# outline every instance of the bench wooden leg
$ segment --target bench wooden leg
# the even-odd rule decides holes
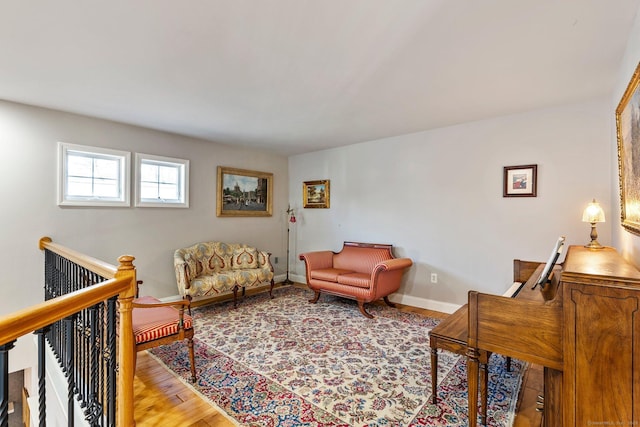
[[[196,371],[195,364],[194,345],[193,340],[192,338],[188,338],[188,342],[187,342],[189,353],[191,373],[191,380],[194,384],[196,381]]]
[[[467,354],[467,371],[468,393],[468,423],[469,427],[477,427],[478,394],[478,385],[479,363],[479,353],[477,349],[469,348]]]
[[[315,293],[314,298],[308,301],[311,303],[316,303],[319,299],[320,295],[320,291],[314,291]]]
[[[431,370],[432,392],[432,403],[437,405],[437,377],[438,361],[437,348],[431,346]]]
[[[480,417],[482,425],[486,425],[487,417],[487,407],[488,385],[488,369],[487,363],[482,363],[482,361],[479,365],[480,369],[480,396],[481,400]]]
[[[272,294],[272,293],[274,286],[274,281],[275,280],[271,279],[270,286],[269,295],[271,300],[272,299],[274,298]]]

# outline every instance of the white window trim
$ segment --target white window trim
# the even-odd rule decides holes
[[[189,208],[189,160],[161,156],[141,153],[135,153],[135,186],[136,188],[135,207],[158,207],[181,208]],[[182,198],[182,202],[168,201],[150,201],[141,199],[141,165],[144,160],[160,163],[164,163],[179,166],[181,170]]]
[[[120,207],[130,207],[130,163],[131,153],[123,151],[96,147],[73,144],[58,141],[58,205],[63,206],[97,206]],[[111,199],[107,200],[94,197],[75,197],[71,198],[67,197],[67,151],[77,151],[92,154],[113,156],[118,157],[121,163],[120,174],[119,180],[121,197],[117,200]]]

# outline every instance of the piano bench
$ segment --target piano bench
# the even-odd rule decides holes
[[[432,403],[437,405],[437,381],[438,359],[438,349],[449,351],[462,356],[466,356],[468,348],[468,305],[466,304],[444,319],[434,328],[430,332],[431,364],[432,390]],[[487,369],[488,360],[491,355],[489,351],[480,350],[479,359],[481,370],[480,368],[481,416],[482,424],[486,424],[487,406],[487,382],[488,380]],[[507,358],[507,370],[510,370],[511,358]]]

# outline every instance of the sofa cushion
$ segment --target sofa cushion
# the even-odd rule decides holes
[[[155,307],[153,308],[134,308],[132,311],[132,318],[133,328],[136,344],[150,341],[170,335],[178,333],[178,329],[179,314],[178,310],[172,307]],[[134,300],[135,303],[144,304],[157,303],[161,301],[151,296],[146,296]],[[185,329],[191,329],[193,324],[192,317],[185,313],[183,318]]]
[[[232,269],[236,270],[258,268],[258,254],[256,248],[245,247],[241,247],[237,248],[233,251],[232,264]]]
[[[353,270],[340,269],[334,268],[328,268],[324,269],[311,270],[310,274],[312,279],[323,280],[325,281],[336,282],[338,281],[338,276],[344,274],[353,273]]]
[[[190,295],[199,296],[211,296],[232,291],[234,287],[256,287],[262,283],[269,281],[274,277],[269,267],[261,267],[253,269],[233,270],[222,271],[216,274],[196,277],[192,281],[188,291]]]
[[[199,276],[192,280],[189,290],[189,295],[206,296],[210,296],[231,291],[236,285],[236,277],[235,275],[236,271],[232,270],[226,270],[215,274]]]
[[[337,281],[338,283],[351,286],[362,288],[369,288],[371,284],[371,274],[361,273],[348,273],[346,274],[342,274],[338,276]]]
[[[378,263],[392,258],[388,249],[372,248],[344,247],[341,252],[336,254],[333,259],[333,266],[334,268],[351,270],[360,273],[368,273],[370,274]]]
[[[208,269],[206,274],[216,273],[223,270],[227,270],[231,268],[230,263],[223,258],[219,253],[213,252],[209,258],[207,263]]]

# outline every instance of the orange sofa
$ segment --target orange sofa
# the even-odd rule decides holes
[[[341,252],[323,251],[308,252],[299,255],[300,260],[305,261],[307,285],[315,292],[315,297],[308,302],[316,303],[323,292],[357,300],[359,308],[362,314],[369,318],[374,317],[364,309],[364,304],[382,298],[390,306],[395,306],[388,300],[388,295],[395,292],[399,289],[404,271],[413,264],[410,258],[395,258],[392,253],[392,245],[349,242],[345,242]]]

